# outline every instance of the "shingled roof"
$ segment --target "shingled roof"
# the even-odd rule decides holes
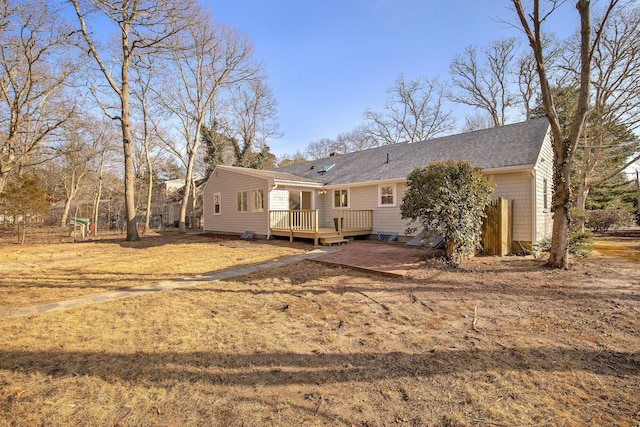
[[[317,177],[307,178],[301,176],[297,176],[283,171],[275,170],[262,170],[223,165],[218,165],[216,168],[229,170],[257,177],[271,179],[284,183],[293,183],[316,184],[322,181],[317,180]]]
[[[404,179],[415,167],[423,167],[434,162],[448,160],[464,160],[487,171],[518,167],[532,167],[536,162],[549,127],[547,119],[542,118],[504,126],[427,140],[422,142],[393,144],[361,151],[333,156],[323,159],[294,164],[275,169],[273,172],[290,174],[310,180],[319,181],[326,185],[338,185]],[[324,166],[334,164],[325,172],[321,172]]]

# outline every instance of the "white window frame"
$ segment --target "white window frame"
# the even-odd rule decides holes
[[[247,191],[238,191],[236,194],[236,211],[239,213],[244,213],[248,211],[248,198]]]
[[[252,190],[252,211],[255,212],[264,212],[264,191],[261,189],[254,189],[256,190]],[[258,205],[258,198],[260,203]]]
[[[221,210],[221,193],[214,193],[214,199],[213,201],[214,205],[213,214],[216,215],[221,215],[222,211]],[[216,207],[218,208],[216,212]]]
[[[348,189],[334,189],[332,192],[332,201],[333,209],[348,209],[350,206],[350,190]],[[341,197],[343,192],[346,193],[347,202],[345,206],[339,205],[341,206],[336,206],[335,201],[336,192],[340,192],[340,199]]]
[[[397,193],[396,184],[380,184],[378,187],[378,207],[395,207],[396,203]],[[391,188],[392,192],[391,196],[393,201],[390,203],[383,203],[383,197],[388,197],[388,195],[382,195],[383,188]]]

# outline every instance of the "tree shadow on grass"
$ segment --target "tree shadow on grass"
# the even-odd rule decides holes
[[[499,350],[434,350],[425,354],[413,354],[401,352],[381,353],[328,354],[319,353],[307,354],[290,352],[241,354],[210,352],[196,352],[122,353],[100,352],[0,350],[0,369],[29,374],[37,373],[53,377],[80,376],[84,375],[108,380],[119,379],[126,382],[162,383],[166,381],[199,382],[225,386],[282,386],[298,384],[314,384],[318,385],[356,381],[374,381],[406,377],[422,377],[491,371],[507,372],[516,371],[566,372],[579,371],[599,375],[617,376],[623,378],[640,375],[640,352],[624,353],[551,347],[545,348],[530,348],[516,347]]]

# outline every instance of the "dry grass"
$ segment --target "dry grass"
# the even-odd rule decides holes
[[[603,237],[597,239],[595,242],[594,249],[600,254],[607,256],[612,256],[623,257],[635,261],[640,262],[640,238],[636,237]]]
[[[89,240],[77,243],[62,243],[54,244],[36,243],[23,246],[11,244],[0,245],[0,313],[22,306],[57,301],[94,293],[155,283],[165,280],[172,280],[301,253],[302,250],[279,245],[215,238],[202,235],[181,235],[175,232],[146,235],[138,242],[125,242],[120,235],[97,240]]]
[[[571,271],[548,271],[537,260],[518,258],[479,258],[465,265],[464,271],[451,271],[430,263],[408,278],[394,278],[307,261],[238,278],[35,316],[0,320],[0,425],[82,425],[353,426],[581,426],[585,425],[636,426],[640,421],[640,265],[621,258],[600,256],[575,265]],[[187,244],[181,255],[192,254]]]

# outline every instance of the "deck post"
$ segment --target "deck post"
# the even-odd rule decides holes
[[[293,225],[294,215],[293,210],[289,210],[289,220],[290,238],[290,243],[294,242],[293,241]]]
[[[338,235],[342,236],[341,210],[342,209],[338,209],[337,216],[337,229]]]
[[[318,222],[319,216],[319,211],[320,210],[316,209],[313,214],[314,216],[313,220],[314,222],[314,247],[318,247],[318,236],[319,226]]]

